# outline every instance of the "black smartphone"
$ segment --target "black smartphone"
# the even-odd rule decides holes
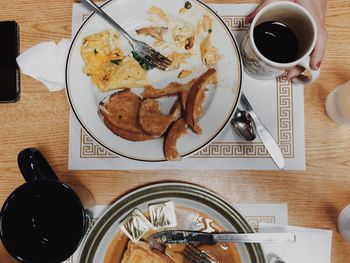
[[[0,63],[0,103],[6,103],[15,102],[19,100],[20,96],[20,74],[16,59],[19,54],[19,29],[18,24],[14,21],[0,21],[0,34],[1,38],[0,45],[1,56]]]

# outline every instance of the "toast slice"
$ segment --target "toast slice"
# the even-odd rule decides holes
[[[142,101],[140,97],[130,91],[130,89],[126,89],[121,91],[120,91],[113,94],[106,99],[100,102],[99,109],[99,114],[104,123],[112,132],[121,137],[128,140],[135,141],[143,141],[153,139],[158,136],[151,135],[145,132],[141,127],[139,123],[139,111]]]
[[[141,104],[139,112],[139,121],[142,128],[146,133],[159,137],[163,135],[167,130],[171,123],[178,119],[172,114],[167,115],[163,114],[160,110],[160,105],[158,101],[154,99],[145,99]]]

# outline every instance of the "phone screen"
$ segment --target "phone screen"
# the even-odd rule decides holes
[[[0,35],[2,36],[0,42],[0,50],[1,54],[0,61],[0,102],[16,102],[19,98],[19,73],[16,61],[19,51],[18,42],[18,24],[14,21],[5,21],[0,23]]]

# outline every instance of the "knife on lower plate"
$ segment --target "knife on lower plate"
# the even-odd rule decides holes
[[[240,103],[244,110],[250,114],[254,121],[256,126],[256,131],[271,157],[275,163],[279,168],[279,169],[283,169],[285,165],[284,157],[283,156],[281,150],[271,134],[270,134],[256,114],[253,109],[243,92],[242,91],[240,99]]]
[[[165,244],[174,244],[185,243],[189,244],[193,243],[200,244],[214,244],[218,242],[250,243],[285,243],[290,244],[295,243],[296,237],[294,233],[288,233],[290,232],[282,233],[241,233],[223,232],[219,232],[209,233],[196,231],[176,230],[168,230],[153,234],[149,239],[158,243]]]

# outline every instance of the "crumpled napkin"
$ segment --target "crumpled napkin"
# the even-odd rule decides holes
[[[332,230],[317,229],[279,225],[275,224],[259,223],[259,232],[293,232],[296,236],[296,242],[293,244],[262,244],[264,252],[268,260],[273,255],[277,256],[287,263],[331,263]]]
[[[40,43],[27,50],[21,54],[17,58],[17,62],[21,71],[25,74],[40,81],[47,87],[49,91],[57,91],[62,90],[65,86],[65,66],[68,53],[71,43],[71,39],[63,39],[58,43],[52,42],[48,42]]]

